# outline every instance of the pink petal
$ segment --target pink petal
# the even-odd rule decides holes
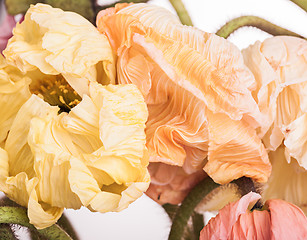
[[[204,227],[200,234],[200,240],[204,240],[208,239],[212,240],[229,239],[233,227],[239,219],[240,215],[244,214],[247,210],[250,203],[254,202],[261,198],[259,194],[251,192],[241,198],[241,199],[234,203],[231,203],[220,210],[218,215],[214,218],[210,220],[208,224]]]
[[[271,222],[272,226],[271,228],[272,236],[271,240],[277,240],[300,239],[307,239],[307,219],[302,210],[296,206],[292,204],[282,200],[277,199],[267,200],[266,204],[268,205],[271,215]]]

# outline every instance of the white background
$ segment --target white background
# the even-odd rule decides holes
[[[79,234],[81,240],[119,240],[123,239],[128,240],[163,240],[167,239],[170,226],[168,217],[160,206],[145,196],[144,196],[120,213],[109,213],[105,214],[97,213],[92,213],[83,207],[81,210],[65,210],[66,213]],[[274,23],[307,37],[307,15],[304,11],[288,0],[190,0],[184,1],[195,26],[207,32],[215,32],[230,19],[244,15],[254,15],[262,17]],[[240,49],[244,48],[258,40],[263,40],[271,36],[253,28],[242,28],[230,37],[229,40],[236,44]],[[171,6],[167,0],[152,0],[150,3],[165,7],[174,12]]]

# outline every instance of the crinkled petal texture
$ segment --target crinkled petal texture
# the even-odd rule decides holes
[[[30,220],[37,228],[45,228],[56,222],[61,215],[64,208],[79,208],[83,205],[94,211],[105,212],[122,210],[139,197],[148,189],[150,178],[147,170],[148,160],[148,155],[145,143],[146,138],[144,129],[148,113],[142,96],[136,86],[128,84],[119,86],[111,85],[105,86],[95,83],[91,83],[89,89],[89,95],[84,95],[82,101],[68,113],[62,113],[58,116],[58,108],[51,106],[38,97],[34,95],[22,106],[13,123],[4,147],[0,152],[1,158],[0,189],[16,202],[27,207]]]
[[[115,70],[113,54],[106,36],[100,33],[91,23],[81,16],[72,12],[65,12],[59,9],[43,4],[37,4],[31,6],[27,12],[24,21],[16,26],[13,32],[14,36],[10,39],[7,47],[3,52],[9,62],[15,64],[22,72],[30,72],[38,69],[43,73],[49,75],[55,75],[62,74],[72,87],[81,95],[87,92],[89,82],[96,81],[106,84],[115,82]]]
[[[259,194],[251,192],[244,196],[239,200],[224,207],[215,218],[211,219],[207,225],[203,229],[200,234],[200,240],[214,240],[247,239],[245,240],[254,239],[260,240],[273,239],[279,239],[283,240],[292,239],[306,239],[307,235],[307,219],[302,210],[295,206],[282,200],[276,199],[267,201],[266,204],[268,210],[255,210],[251,212],[248,209],[249,205],[261,198]]]
[[[30,96],[29,85],[31,81],[28,77],[24,76],[18,69],[12,66],[8,65],[6,61],[0,53],[0,130],[0,147],[2,147],[15,117],[20,108],[27,100]]]
[[[299,38],[284,36],[280,36],[267,39],[263,42],[257,42],[246,49],[242,51],[245,63],[254,74],[257,86],[253,92],[253,94],[261,112],[267,115],[269,121],[261,126],[261,135],[265,135],[263,139],[266,146],[269,150],[275,150],[282,143],[284,136],[282,129],[302,115],[307,112],[307,41]]]
[[[159,7],[147,4],[118,5],[113,8],[102,11],[98,14],[97,21],[98,29],[107,36],[118,57],[117,66],[118,82],[123,83],[135,83],[143,94],[149,110],[149,119],[146,126],[147,144],[150,154],[150,161],[182,167],[186,174],[193,174],[205,166],[205,170],[217,183],[225,183],[242,176],[247,176],[262,182],[266,181],[270,172],[270,165],[264,148],[254,129],[264,120],[250,92],[255,83],[252,75],[244,65],[242,56],[238,49],[230,43],[216,35],[203,32],[195,28],[181,25],[177,17],[166,10]],[[208,163],[205,158],[209,155]]]

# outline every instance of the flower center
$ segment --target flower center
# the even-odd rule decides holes
[[[77,93],[66,81],[60,74],[56,76],[52,76],[53,79],[45,79],[39,82],[33,86],[30,85],[30,91],[33,93],[43,97],[44,101],[48,102],[51,106],[57,106],[60,108],[59,113],[64,112],[68,112],[74,107],[81,101],[81,97]]]

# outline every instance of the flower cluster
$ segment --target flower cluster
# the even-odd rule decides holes
[[[214,34],[204,32],[196,28],[182,25],[177,17],[162,8],[147,4],[120,4],[102,11],[97,15],[97,28],[78,14],[51,7],[44,4],[37,4],[28,10],[22,23],[16,26],[6,48],[0,58],[0,188],[8,197],[27,208],[30,221],[38,228],[48,227],[57,221],[65,208],[77,209],[84,205],[93,211],[105,212],[122,210],[144,193],[159,203],[180,204],[192,188],[203,179],[209,177],[219,184],[225,184],[242,177],[247,177],[264,185],[263,199],[280,198],[306,208],[307,198],[304,188],[304,181],[307,176],[307,40],[291,37],[274,37],[255,44],[242,51],[226,40]],[[237,202],[229,205],[201,232],[201,239],[237,239],[240,234],[250,240],[253,236],[278,238],[287,222],[279,220],[278,212],[288,211],[291,218],[296,217],[307,223],[306,217],[297,207],[280,200],[267,200],[268,211],[245,213],[249,203],[260,198],[257,194],[250,193]],[[215,203],[207,210],[211,210],[226,199],[215,199]],[[256,226],[251,233],[244,224]],[[299,236],[306,236],[306,225]],[[231,216],[229,221],[225,223],[224,216]]]

